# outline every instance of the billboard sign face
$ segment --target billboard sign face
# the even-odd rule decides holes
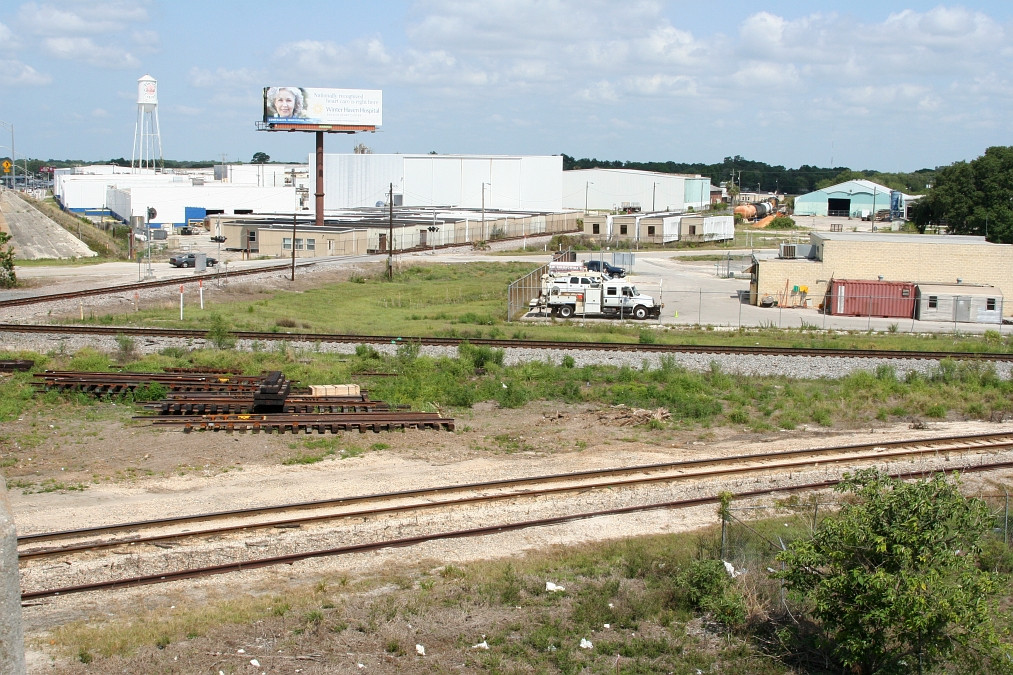
[[[360,126],[380,126],[382,122],[382,90],[360,90],[288,87],[264,87],[264,99],[263,122],[271,124],[339,125]]]

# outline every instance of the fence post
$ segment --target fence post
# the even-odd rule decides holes
[[[1004,490],[1005,497],[1004,516],[1004,542],[1007,546],[1009,543],[1009,533],[1008,529],[1009,513],[1009,492]]]
[[[699,293],[698,308],[698,318],[697,325],[703,326],[702,315],[702,288],[698,289]]]

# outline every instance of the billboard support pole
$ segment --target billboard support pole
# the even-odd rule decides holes
[[[322,227],[324,223],[324,171],[323,167],[324,155],[324,135],[323,131],[316,131],[316,181],[315,204],[316,211],[315,224]]]

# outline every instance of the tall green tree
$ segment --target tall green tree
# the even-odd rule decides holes
[[[945,667],[948,672],[1013,673],[1013,647],[1003,640],[998,625],[997,595],[1008,588],[1008,581],[979,567],[980,543],[993,523],[988,508],[981,500],[965,498],[959,491],[959,478],[951,481],[941,474],[927,480],[909,483],[894,479],[876,470],[862,470],[847,476],[837,489],[854,495],[838,514],[821,522],[811,538],[793,542],[779,557],[785,568],[772,576],[782,579],[799,613],[815,622],[818,647],[836,662],[841,671],[870,674],[929,673]]]
[[[253,154],[251,161],[252,164],[264,164],[270,162],[270,156],[262,151],[258,151]]]
[[[926,197],[917,204],[914,214],[915,223],[922,227],[931,223],[946,224],[951,233],[986,236],[989,241],[999,243],[1013,243],[1013,146],[995,146],[987,149],[984,155],[969,162],[958,162],[938,170],[934,185]]]

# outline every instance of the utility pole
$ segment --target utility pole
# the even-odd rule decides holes
[[[389,208],[389,222],[388,245],[388,256],[387,275],[389,280],[393,280],[393,264],[392,260],[393,246],[393,184],[390,182],[389,200],[388,198]]]
[[[484,182],[482,184],[482,235],[483,242],[487,240],[486,236],[485,213],[485,186],[488,184]]]
[[[294,281],[295,277],[296,254],[297,214],[296,212],[293,213],[292,236],[292,246],[291,269],[291,281]]]

